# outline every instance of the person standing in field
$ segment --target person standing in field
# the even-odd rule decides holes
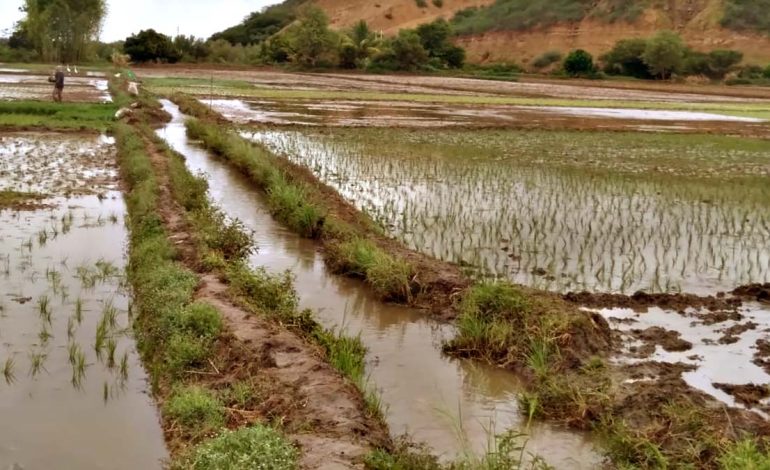
[[[61,66],[57,66],[54,76],[54,81],[53,100],[56,102],[61,102],[64,85],[64,80],[65,76],[63,70]]]

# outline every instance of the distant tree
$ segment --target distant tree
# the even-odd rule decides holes
[[[237,44],[246,45],[261,43],[279,32],[295,20],[296,16],[294,9],[287,5],[279,4],[267,8],[261,11],[252,13],[248,16],[239,24],[213,35],[210,40],[225,39],[233,45]]]
[[[465,59],[465,51],[461,48],[452,44],[450,40],[452,33],[452,27],[450,23],[443,19],[439,19],[430,23],[426,23],[419,26],[416,30],[418,36],[423,47],[428,54],[429,58],[438,59],[441,65],[452,68],[459,68],[463,66]]]
[[[334,62],[332,56],[336,54],[338,38],[336,34],[330,30],[327,15],[316,6],[305,9],[297,24],[286,32],[286,39],[288,43],[292,62],[308,67],[316,67],[325,63]]]
[[[25,0],[21,10],[25,13],[25,17],[17,25],[16,30],[22,32],[44,60],[56,60],[64,62],[74,62],[85,59],[89,49],[97,39],[106,13],[106,0]]]
[[[209,54],[209,48],[207,43],[201,39],[194,36],[177,35],[173,40],[173,46],[179,56],[181,61],[188,62],[198,62],[206,59]]]
[[[340,48],[340,67],[349,69],[365,67],[369,58],[379,52],[378,48],[379,42],[376,36],[365,21],[361,20],[345,33]]]
[[[604,67],[604,71],[609,74],[631,76],[637,78],[648,79],[653,77],[648,66],[644,61],[643,56],[647,47],[647,40],[639,38],[635,39],[626,39],[618,41],[610,51],[601,57]]]
[[[735,50],[729,50],[719,49],[711,51],[708,55],[708,62],[710,71],[709,76],[715,79],[723,79],[728,73],[732,72],[743,59],[743,53]]]
[[[586,51],[581,49],[571,51],[565,59],[563,64],[564,70],[568,75],[575,77],[593,74],[595,71],[595,67],[592,55]]]
[[[686,48],[680,36],[675,33],[668,31],[662,31],[649,40],[643,56],[644,63],[648,66],[652,75],[662,79],[666,79],[682,70],[684,64]]]
[[[157,32],[153,29],[148,29],[131,36],[126,39],[124,45],[124,52],[130,56],[132,61],[137,62],[148,62],[153,61],[174,63],[178,61],[180,57],[178,52],[174,47],[173,43],[170,37]]]
[[[558,51],[547,51],[536,58],[532,63],[532,67],[538,70],[540,70],[550,66],[562,60],[562,54]]]
[[[770,65],[769,65],[764,69],[763,73],[763,77],[766,78],[770,79]]]
[[[383,51],[375,56],[372,61],[372,67],[377,68],[393,70],[398,70],[413,71],[425,66],[429,59],[428,53],[424,48],[421,42],[420,36],[414,30],[404,29],[399,31],[398,35],[390,40]]]

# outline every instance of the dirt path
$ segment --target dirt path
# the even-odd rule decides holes
[[[234,303],[228,296],[228,286],[211,273],[200,273],[200,281],[195,297],[215,307],[223,317],[227,329],[239,343],[238,348],[245,356],[240,360],[261,363],[261,381],[268,389],[264,391],[264,408],[280,410],[280,418],[285,432],[301,449],[300,466],[305,469],[340,469],[363,468],[363,457],[377,447],[387,447],[389,443],[388,433],[383,424],[367,415],[365,404],[358,389],[324,361],[318,348],[307,343],[297,335],[274,323],[254,315]],[[179,251],[184,264],[194,272],[199,266],[194,236],[187,225],[182,207],[177,204],[171,193],[166,158],[148,139],[145,144],[158,177],[160,186],[159,211],[171,240]]]

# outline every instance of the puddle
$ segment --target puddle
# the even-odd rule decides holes
[[[651,327],[660,327],[666,330],[678,332],[683,340],[692,343],[692,348],[677,352],[670,352],[657,345],[654,353],[644,359],[627,357],[620,358],[619,361],[628,363],[654,361],[674,364],[679,363],[696,366],[696,370],[684,372],[682,376],[685,382],[692,387],[699,390],[732,407],[745,408],[729,394],[714,387],[714,383],[737,385],[755,384],[762,385],[770,383],[770,374],[754,363],[754,356],[757,351],[757,340],[770,340],[770,308],[757,304],[748,304],[739,310],[743,318],[739,320],[729,320],[709,325],[699,318],[697,310],[689,309],[683,314],[651,307],[647,313],[638,313],[628,309],[607,309],[595,310],[607,319],[613,327],[618,329],[629,338],[631,330],[644,330]],[[737,335],[735,342],[728,344],[719,343],[729,328],[754,322],[756,326]],[[635,341],[629,340],[627,345],[632,345]],[[764,412],[753,410],[767,417]]]
[[[50,198],[44,202],[50,208],[32,211],[0,210],[0,324],[0,413],[8,426],[0,426],[0,468],[159,469],[167,455],[155,405],[149,393],[147,379],[130,333],[129,297],[123,276],[127,235],[124,226],[125,208],[114,177],[91,183],[88,195]],[[37,134],[29,136],[15,135],[8,146],[4,135],[2,145],[0,187],[18,190],[36,189],[52,195],[69,184],[77,167],[76,178],[113,171],[101,167],[106,161],[83,159],[84,152],[114,160],[114,149],[109,153],[107,141],[89,136],[67,137],[55,134]],[[12,178],[21,171],[30,180]],[[58,162],[57,168],[37,161]],[[97,354],[96,343],[104,343]],[[97,334],[101,322],[103,334]]]
[[[729,116],[717,114],[700,112],[656,110],[632,109],[598,108],[580,107],[576,108],[566,107],[521,107],[527,109],[550,113],[589,117],[601,117],[617,119],[626,119],[652,121],[715,121],[757,123],[767,122],[765,120],[756,118]]]
[[[373,297],[361,282],[327,274],[321,255],[313,242],[299,237],[273,221],[259,192],[233,170],[187,140],[182,117],[176,106],[164,100],[164,107],[173,117],[173,121],[158,133],[176,150],[184,155],[191,171],[206,173],[210,186],[210,197],[231,217],[239,219],[254,232],[260,250],[250,260],[254,266],[267,266],[273,273],[290,269],[296,276],[295,285],[301,299],[301,306],[316,311],[318,319],[328,327],[343,325],[348,332],[360,335],[368,350],[367,367],[372,385],[380,391],[386,408],[386,419],[394,436],[408,432],[418,441],[426,442],[438,454],[447,459],[455,456],[464,449],[456,431],[460,424],[472,447],[479,452],[487,447],[487,428],[499,433],[511,428],[523,428],[525,424],[519,412],[516,397],[520,387],[514,375],[501,370],[443,357],[440,351],[440,340],[451,333],[451,329],[428,320],[423,313],[407,308],[384,304]],[[601,461],[585,435],[538,423],[529,430],[531,437],[527,450],[543,455],[551,464],[563,469],[595,468]]]

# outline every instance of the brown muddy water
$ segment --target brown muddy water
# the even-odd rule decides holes
[[[552,465],[563,469],[594,468],[602,461],[585,435],[538,423],[527,429],[524,417],[519,413],[516,395],[522,389],[515,376],[505,371],[444,357],[440,350],[440,342],[453,332],[449,326],[435,324],[419,311],[382,303],[372,296],[361,282],[328,274],[321,256],[314,242],[299,237],[273,220],[260,193],[239,174],[188,140],[185,134],[184,119],[175,105],[164,100],[164,107],[173,117],[173,121],[158,132],[176,150],[184,156],[191,171],[205,174],[210,186],[210,197],[231,217],[240,219],[255,235],[259,251],[250,258],[253,266],[266,266],[271,272],[292,271],[296,277],[295,285],[301,300],[301,307],[315,310],[319,319],[326,327],[343,327],[349,334],[359,334],[368,349],[367,364],[371,385],[381,393],[386,419],[394,436],[408,432],[416,441],[427,443],[442,458],[453,458],[468,449],[483,451],[489,442],[489,435],[513,428],[526,431],[531,436],[526,450],[542,455]]]
[[[155,405],[130,332],[130,297],[123,274],[127,236],[124,226],[125,209],[121,194],[117,191],[114,148],[109,138],[52,134],[7,134],[0,136],[0,188],[42,192],[50,196],[37,210],[0,209],[0,414],[5,425],[0,427],[0,468],[29,469],[159,469],[167,455]]]

